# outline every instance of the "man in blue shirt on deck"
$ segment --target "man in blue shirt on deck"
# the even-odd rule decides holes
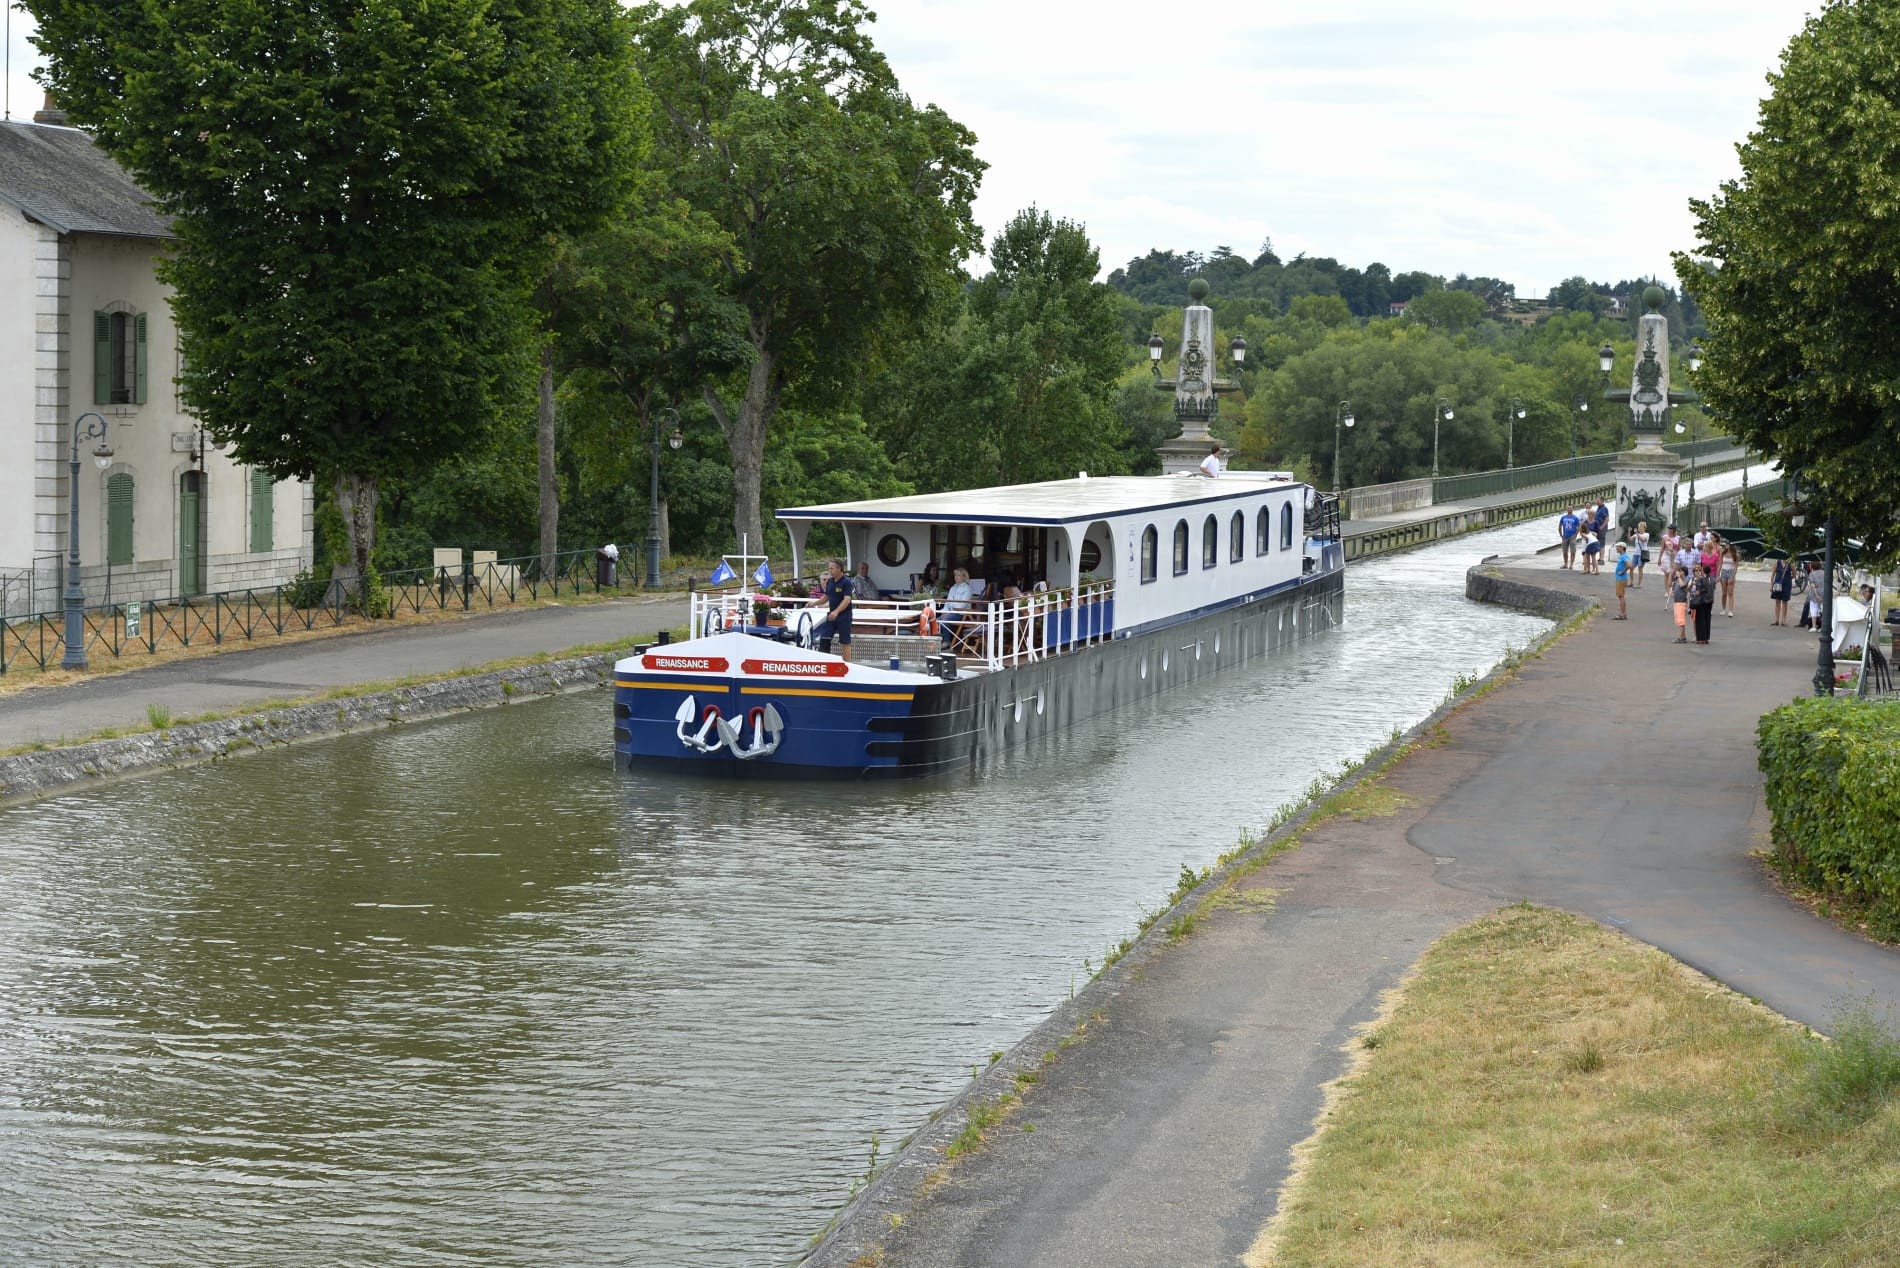
[[[854,590],[854,582],[845,574],[843,560],[834,558],[828,562],[826,575],[822,581],[822,594],[807,606],[825,606],[826,616],[813,631],[819,650],[828,653],[834,640],[839,644],[841,658],[847,662],[851,659],[852,625],[851,607]]]
[[[1566,569],[1572,568],[1575,561],[1577,545],[1577,539],[1581,524],[1573,506],[1568,509],[1558,522],[1562,549],[1562,559],[1561,568]]]

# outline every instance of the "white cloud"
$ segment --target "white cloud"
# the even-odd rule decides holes
[[[1028,204],[1087,224],[1107,271],[1155,247],[1206,250],[1221,243],[1250,255],[1269,234],[1281,253],[1329,254],[1348,264],[1503,276],[1531,295],[1576,272],[1598,280],[1669,271],[1669,251],[1693,245],[1687,198],[1707,195],[1737,170],[1733,148],[1753,126],[1768,74],[1814,0],[1682,0],[1636,9],[1554,5],[1547,0],[1256,0],[1252,3],[1007,0],[887,0],[871,32],[913,98],[937,103],[976,132],[987,170],[977,208],[987,236]],[[28,118],[41,96],[31,79],[30,17],[12,14],[11,114]]]

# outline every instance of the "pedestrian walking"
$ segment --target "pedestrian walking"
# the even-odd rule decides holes
[[[1794,584],[1794,566],[1788,558],[1776,560],[1771,574],[1769,593],[1773,603],[1774,619],[1770,625],[1787,627],[1787,611]]]
[[[1675,624],[1678,631],[1676,643],[1686,643],[1688,599],[1688,582],[1686,577],[1679,572],[1671,572],[1668,591],[1674,614]]]
[[[1617,543],[1617,556],[1614,569],[1615,589],[1619,610],[1613,620],[1627,620],[1626,594],[1632,570],[1632,554],[1628,543]]]
[[[1817,563],[1810,560],[1803,590],[1806,602],[1801,623],[1802,628],[1819,629],[1823,604],[1823,587],[1826,583]]]
[[[1694,571],[1689,584],[1688,603],[1694,614],[1695,644],[1700,645],[1709,645],[1711,630],[1711,617],[1714,600],[1714,581],[1705,565],[1698,561],[1694,566]]]
[[[1718,575],[1721,607],[1725,617],[1734,618],[1734,589],[1740,561],[1739,550],[1733,542],[1724,541],[1720,546],[1719,570]]]
[[[1558,525],[1562,550],[1561,569],[1569,569],[1573,567],[1576,557],[1577,539],[1581,526],[1581,522],[1573,505],[1560,518]]]
[[[1636,532],[1632,537],[1631,546],[1634,557],[1634,569],[1631,584],[1639,589],[1642,585],[1644,570],[1648,562],[1651,536],[1648,530],[1646,521],[1639,521]]]

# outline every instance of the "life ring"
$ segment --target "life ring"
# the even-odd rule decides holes
[[[934,602],[926,601],[920,612],[918,624],[918,635],[923,636],[930,636],[938,633],[938,625]]]

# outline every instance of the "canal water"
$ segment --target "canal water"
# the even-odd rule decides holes
[[[1122,711],[955,776],[911,785],[737,785],[628,774],[610,764],[608,696],[594,692],[261,754],[0,810],[0,1259],[27,1263],[729,1265],[793,1261],[868,1167],[874,1138],[884,1158],[982,1063],[1029,1031],[1190,867],[1205,865],[1310,785],[1431,711],[1461,674],[1480,674],[1547,623],[1463,599],[1463,571],[1480,556],[1541,546],[1553,533],[1542,523],[1489,532],[1349,570],[1346,628],[1277,658]]]

